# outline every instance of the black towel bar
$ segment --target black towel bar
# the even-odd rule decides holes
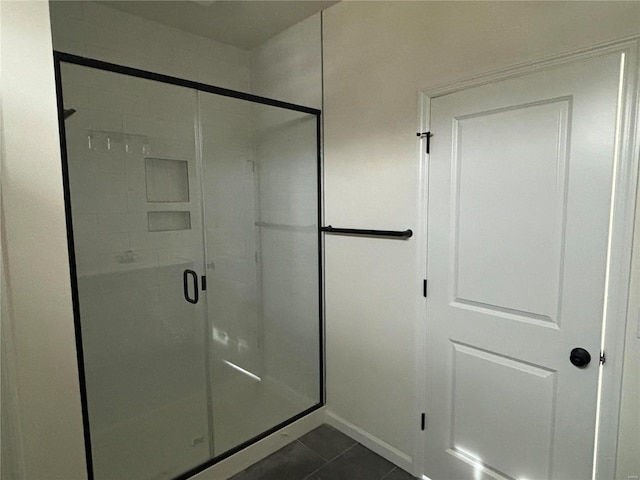
[[[335,228],[330,225],[320,228],[321,232],[329,233],[347,235],[366,236],[389,237],[405,239],[412,237],[413,231],[409,229],[403,231],[387,230],[356,229],[346,228]]]

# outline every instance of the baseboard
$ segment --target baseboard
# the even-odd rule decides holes
[[[331,425],[340,431],[351,437],[374,452],[408,472],[413,473],[414,466],[412,457],[406,454],[364,430],[354,425],[327,409],[325,422]]]
[[[325,422],[325,408],[323,407],[314,411],[289,425],[246,448],[234,455],[221,461],[213,466],[191,477],[194,480],[226,480],[264,458],[275,452],[289,443],[321,425]]]

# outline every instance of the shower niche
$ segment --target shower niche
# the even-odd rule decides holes
[[[85,415],[85,435],[93,479],[170,479],[196,473],[322,405],[321,301],[319,110],[56,52],[56,61],[69,241]]]

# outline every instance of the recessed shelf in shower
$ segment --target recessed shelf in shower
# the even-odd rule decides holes
[[[147,198],[147,202],[154,203],[183,202],[189,202],[188,162],[184,160],[177,160],[157,158],[145,158],[146,192]]]
[[[189,211],[150,211],[147,214],[148,232],[174,231],[179,230],[191,230],[191,219]]]

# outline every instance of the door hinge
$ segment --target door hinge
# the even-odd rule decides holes
[[[426,299],[427,295],[427,279],[424,279],[423,282],[423,295]]]
[[[206,276],[204,275],[202,276],[201,277],[201,287],[202,291],[206,291],[207,287],[207,285]]]
[[[415,135],[420,138],[425,138],[426,140],[426,153],[429,154],[430,152],[430,137],[433,135],[429,132],[419,132]]]
[[[599,359],[601,365],[605,364],[606,360],[606,356],[604,351],[601,351]]]
[[[427,414],[423,413],[421,415],[421,430],[424,431],[426,426],[426,415]]]

